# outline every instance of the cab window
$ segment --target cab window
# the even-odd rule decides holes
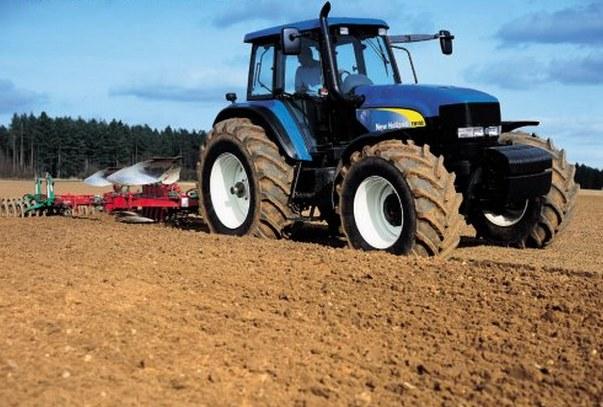
[[[375,85],[393,84],[397,82],[394,69],[384,37],[373,35],[359,35],[339,35],[336,37],[335,52],[338,78],[341,89],[343,93],[349,93],[356,87],[362,85]]]
[[[255,47],[252,69],[251,68],[252,75],[250,83],[250,96],[262,96],[271,95],[273,91],[274,71],[274,58],[275,54],[274,45],[259,45]]]
[[[289,55],[285,56],[285,92],[290,94],[301,93],[312,95],[318,95],[320,90],[323,86],[323,81],[321,64],[319,48],[317,42],[308,38],[302,38],[302,45],[300,55]]]

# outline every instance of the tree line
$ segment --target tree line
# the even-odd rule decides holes
[[[596,169],[585,165],[580,164],[576,164],[576,169],[575,180],[580,184],[582,189],[594,189],[598,190],[603,189],[603,170]]]
[[[48,172],[59,179],[72,177],[83,178],[102,168],[126,166],[154,157],[182,156],[182,179],[195,179],[195,168],[198,157],[199,146],[206,137],[206,131],[190,131],[183,129],[174,130],[169,126],[160,131],[145,125],[130,126],[119,121],[106,121],[75,119],[68,117],[51,118],[43,111],[39,116],[14,114],[8,128],[0,124],[0,177],[28,178]],[[603,189],[603,171],[581,164],[577,164],[575,179],[585,189]]]
[[[191,131],[183,129],[173,129],[169,126],[162,130],[153,129],[147,125],[128,125],[116,120],[111,121],[75,119],[68,117],[51,118],[43,111],[38,117],[32,114],[14,115],[8,127],[0,125],[0,177],[29,178],[35,175],[43,175],[47,172],[58,178],[83,178],[102,168],[127,166],[154,157],[182,157],[181,179],[194,179],[199,147],[206,136],[205,131]]]

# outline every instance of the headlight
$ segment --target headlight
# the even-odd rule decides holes
[[[491,126],[485,128],[485,133],[486,135],[491,137],[493,136],[498,137],[501,133],[501,126]]]
[[[500,135],[501,130],[500,126],[491,126],[487,127],[473,127],[459,128],[457,132],[459,138],[472,138],[488,136],[492,137],[496,137]]]

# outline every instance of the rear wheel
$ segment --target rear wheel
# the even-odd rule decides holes
[[[417,146],[413,143],[387,139],[372,146],[367,146],[351,155],[349,163],[343,166],[336,187],[339,197],[337,210],[340,215],[344,232],[351,247],[369,250],[384,250],[395,254],[448,255],[458,244],[463,220],[459,212],[462,196],[456,193],[454,186],[454,176],[444,168],[443,159],[432,154],[427,146]]]
[[[268,139],[264,129],[251,123],[248,119],[237,118],[225,120],[216,124],[201,148],[198,172],[200,191],[200,211],[212,232],[235,235],[244,235],[249,234],[260,237],[279,238],[283,236],[292,222],[293,215],[288,203],[293,175],[293,168],[287,164],[274,143]]]

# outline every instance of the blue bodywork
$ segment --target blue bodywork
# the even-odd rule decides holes
[[[296,28],[300,31],[307,31],[317,29],[320,27],[320,23],[319,19],[312,19],[284,25],[277,26],[246,34],[243,40],[247,43],[250,43],[259,40],[280,35],[283,28]],[[334,18],[329,18],[328,23],[330,27],[335,26],[373,26],[377,28],[390,28],[385,21],[379,19],[359,18],[342,18],[332,17]]]
[[[499,103],[495,97],[483,92],[467,88],[463,88],[450,86],[428,85],[372,85],[370,86],[359,86],[354,91],[355,94],[365,96],[365,101],[360,108],[380,108],[387,107],[411,109],[420,113],[425,117],[435,117],[439,115],[439,106],[463,103]]]
[[[416,127],[414,123],[405,123],[403,117],[394,113],[377,110],[381,108],[401,108],[415,111],[425,118],[438,117],[440,106],[463,103],[498,103],[497,99],[489,94],[472,89],[448,86],[428,85],[371,85],[356,87],[355,94],[364,96],[365,100],[358,110],[357,118],[368,131],[385,130],[399,128]],[[315,147],[315,143],[308,128],[304,127],[282,100],[274,99],[254,100],[231,105],[227,109],[260,107],[269,110],[282,128],[282,136],[290,142],[291,151],[289,155],[294,159],[302,161],[312,161],[312,153]]]
[[[281,136],[288,138],[295,153],[292,158],[303,161],[311,161],[312,159],[310,152],[314,147],[313,140],[310,140],[309,137],[304,137],[304,132],[308,129],[302,129],[295,118],[292,113],[285,105],[282,101],[274,99],[267,100],[255,100],[242,103],[237,103],[230,105],[227,109],[249,109],[254,107],[258,107],[268,109],[278,121],[285,133]]]

